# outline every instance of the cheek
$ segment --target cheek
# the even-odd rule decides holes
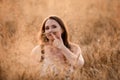
[[[57,36],[55,37],[60,37],[61,36],[61,32],[57,32],[55,35]]]
[[[48,30],[45,30],[45,33],[48,33]]]
[[[47,39],[50,35],[48,34],[46,34]]]
[[[59,32],[60,36],[63,32],[63,30],[60,29]]]
[[[56,36],[60,36],[63,32],[60,28],[59,31],[56,32]]]

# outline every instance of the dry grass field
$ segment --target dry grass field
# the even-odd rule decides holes
[[[39,72],[40,64],[36,64],[31,58],[30,54],[33,47],[34,47],[38,44],[38,40],[37,37],[41,24],[44,19],[45,18],[50,15],[56,15],[62,18],[62,19],[65,23],[67,27],[68,28],[70,41],[71,41],[77,44],[81,47],[82,53],[85,60],[85,65],[79,70],[72,75],[74,76],[73,80],[120,80],[120,0],[0,0],[0,80],[64,80],[64,78],[52,77],[51,79],[49,76],[45,79],[41,79],[39,76]]]

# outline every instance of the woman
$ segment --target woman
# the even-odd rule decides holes
[[[41,64],[41,76],[51,75],[51,76],[55,75],[53,76],[61,75],[61,74],[65,76],[69,74],[69,75],[74,72],[74,70],[79,68],[83,66],[84,62],[84,60],[82,56],[80,47],[77,45],[69,42],[68,39],[68,34],[65,26],[63,22],[59,17],[55,16],[51,16],[44,20],[42,27],[41,28],[40,41],[41,41],[40,45],[38,45],[34,48],[33,48],[32,52],[33,56],[37,56],[35,58],[36,61],[41,62],[42,66]]]

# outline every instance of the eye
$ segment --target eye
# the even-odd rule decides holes
[[[56,25],[52,25],[52,28],[57,28],[57,26]]]
[[[45,30],[48,30],[50,28],[47,26],[46,25]]]

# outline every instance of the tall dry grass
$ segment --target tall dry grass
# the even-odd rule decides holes
[[[33,47],[38,44],[37,39],[37,35],[42,22],[48,15],[54,14],[60,16],[64,21],[68,27],[70,38],[71,41],[76,43],[79,44],[82,50],[82,53],[85,60],[85,64],[82,68],[78,70],[72,75],[73,79],[74,80],[119,80],[120,78],[120,44],[120,14],[119,16],[120,10],[119,12],[120,6],[120,1],[118,0],[110,0],[112,1],[106,0],[76,0],[72,1],[64,0],[59,1],[57,0],[25,0],[21,1],[15,0],[0,0],[0,80],[42,80],[44,79],[41,79],[39,74],[40,64],[36,64],[31,58],[30,53]],[[43,80],[63,80],[65,78],[61,76],[57,77],[51,76],[53,77],[49,76],[48,77]]]

